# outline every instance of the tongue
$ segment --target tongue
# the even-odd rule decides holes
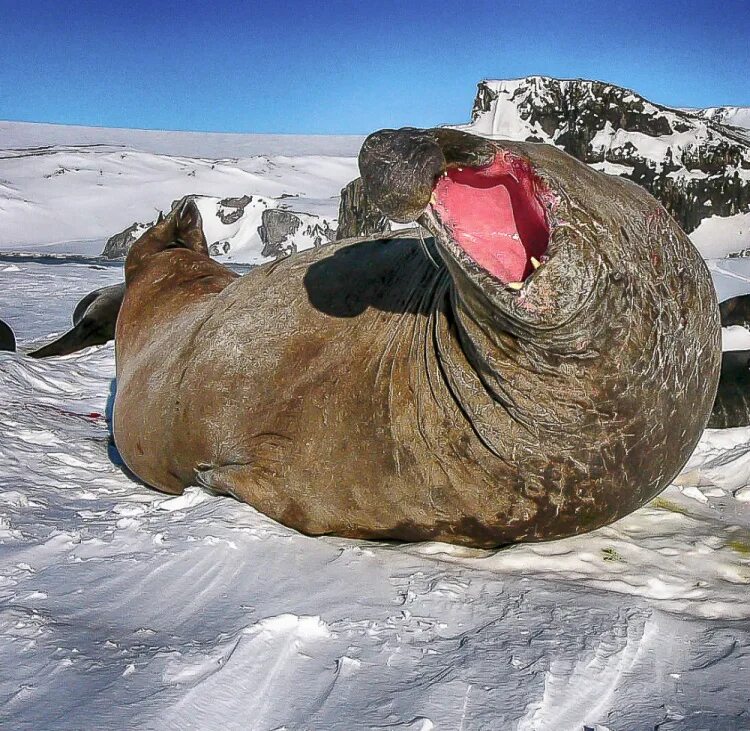
[[[455,242],[476,264],[504,283],[523,281],[532,271],[531,256],[539,258],[546,252],[549,241],[549,228],[544,210],[536,193],[539,183],[528,163],[512,155],[499,153],[490,165],[479,168],[450,168],[435,185],[433,206]]]
[[[517,229],[510,195],[506,187],[500,185],[484,188],[475,187],[444,176],[435,188],[436,207],[442,219],[450,228],[456,243],[480,266],[505,283],[522,280],[527,268],[528,256]]]

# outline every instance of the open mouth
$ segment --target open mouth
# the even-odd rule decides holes
[[[431,204],[456,245],[483,269],[506,285],[520,287],[526,278],[544,261],[550,238],[550,228],[547,213],[552,194],[527,161],[507,151],[500,151],[489,165],[475,168],[451,167],[439,178],[434,190]]]

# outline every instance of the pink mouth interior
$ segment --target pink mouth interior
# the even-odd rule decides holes
[[[550,234],[544,207],[540,201],[545,195],[542,184],[526,161],[506,152],[500,152],[490,165],[480,168],[449,168],[446,175],[440,178],[434,190],[434,206],[443,224],[448,227],[455,242],[473,261],[504,283],[523,281],[533,270],[531,256],[539,260],[547,250]]]

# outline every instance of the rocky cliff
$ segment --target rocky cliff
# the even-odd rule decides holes
[[[516,80],[482,81],[478,86],[470,124],[458,128],[493,138],[543,142],[554,144],[580,159],[605,172],[626,177],[645,187],[661,201],[689,234],[707,218],[735,216],[750,211],[750,132],[739,127],[722,124],[722,120],[742,121],[747,110],[740,108],[723,108],[707,110],[682,110],[655,104],[630,90],[597,81],[564,80],[535,76]]]
[[[271,261],[294,252],[322,245],[333,240],[336,233],[333,221],[316,215],[288,210],[283,200],[250,195],[220,199],[216,197],[194,195],[201,214],[211,256],[229,261],[258,264]],[[101,254],[108,258],[124,257],[131,246],[145,230],[152,225],[153,222],[135,223],[110,238]]]
[[[387,232],[391,229],[390,222],[381,212],[370,203],[365,194],[361,178],[357,178],[342,189],[338,217],[337,239],[351,238]]]
[[[534,76],[516,80],[482,81],[478,86],[470,123],[456,128],[491,138],[539,142],[556,145],[600,171],[632,179],[657,197],[690,235],[705,256],[722,256],[750,248],[750,128],[750,107],[718,107],[706,109],[678,109],[652,103],[631,90],[597,81],[556,79]],[[341,236],[367,235],[388,230],[388,222],[369,206],[358,181],[354,181],[342,191],[339,219]]]

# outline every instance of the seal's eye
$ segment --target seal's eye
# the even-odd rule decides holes
[[[436,184],[432,201],[442,223],[447,226],[455,243],[475,262],[503,283],[522,282],[533,270],[547,250],[550,236],[549,226],[543,203],[543,184],[526,161],[502,150],[490,165],[482,167],[449,168]]]

